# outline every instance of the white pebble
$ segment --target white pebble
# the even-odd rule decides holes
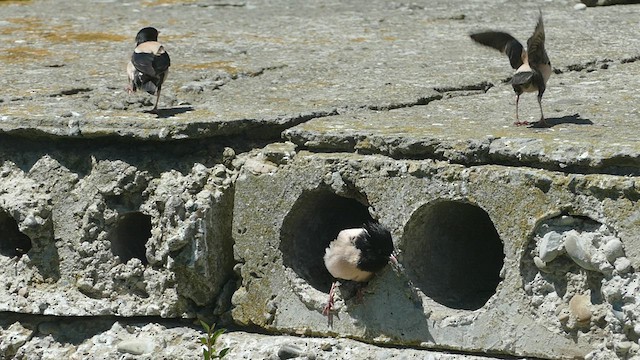
[[[541,260],[545,262],[549,262],[553,260],[561,253],[563,246],[563,239],[562,235],[554,231],[550,231],[544,235],[539,244],[539,255]]]
[[[574,262],[585,269],[594,271],[599,270],[591,263],[591,259],[595,250],[589,238],[581,237],[577,231],[571,230],[565,234],[565,249],[567,253]]]
[[[579,322],[585,322],[590,320],[592,316],[590,297],[586,295],[576,294],[570,299],[569,304],[569,309],[571,313],[575,318]]]
[[[629,271],[631,267],[631,263],[629,259],[625,257],[622,257],[615,260],[614,265],[617,272],[621,274],[625,273]]]
[[[574,5],[574,10],[584,10],[588,7],[586,5],[582,3],[579,3]]]
[[[140,355],[150,353],[153,351],[155,346],[153,342],[150,338],[140,337],[121,341],[117,346],[117,350],[121,353],[128,353],[134,355]]]
[[[623,245],[620,239],[614,237],[603,245],[602,249],[608,261],[613,264],[617,258],[624,256]]]
[[[29,228],[36,227],[38,224],[38,222],[36,218],[33,214],[28,214],[24,220],[23,223],[26,227],[31,227]]]
[[[549,270],[547,267],[547,266],[546,262],[545,262],[538,257],[537,256],[533,258],[534,262],[534,263],[538,269],[545,272],[549,272]]]

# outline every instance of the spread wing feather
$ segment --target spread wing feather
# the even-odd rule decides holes
[[[512,36],[506,32],[486,31],[488,32],[483,32],[471,34],[470,37],[475,41],[481,44],[498,50],[508,56],[512,68],[517,69],[523,64],[523,59],[526,54],[522,44]]]

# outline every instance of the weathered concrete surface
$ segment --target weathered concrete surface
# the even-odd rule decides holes
[[[552,128],[540,129],[516,127],[511,124],[515,113],[513,91],[510,84],[499,84],[485,93],[436,101],[424,106],[417,106],[380,112],[358,112],[313,120],[285,131],[285,136],[300,146],[319,151],[356,151],[360,153],[379,153],[398,158],[436,158],[464,164],[500,164],[541,168],[580,173],[604,173],[640,175],[640,137],[633,129],[640,114],[640,97],[633,89],[640,88],[640,78],[629,74],[640,74],[640,62],[611,64],[607,69],[598,69],[592,72],[572,71],[555,76],[543,100],[544,109]],[[521,106],[520,113],[528,114],[534,122],[539,115],[535,98],[524,95],[520,102],[530,105]],[[563,86],[553,86],[558,81]]]
[[[470,168],[441,162],[409,161],[370,156],[318,155],[302,153],[277,173],[258,176],[247,174],[237,179],[234,217],[235,254],[242,267],[243,286],[233,296],[233,316],[237,321],[275,330],[286,330],[303,334],[333,333],[385,343],[418,345],[472,351],[481,350],[527,356],[562,358],[582,357],[601,346],[604,333],[616,334],[615,329],[600,321],[619,305],[636,314],[638,310],[634,300],[599,299],[597,309],[602,314],[586,326],[586,333],[577,328],[557,330],[555,320],[532,316],[542,301],[521,284],[539,271],[524,252],[535,241],[532,234],[546,221],[564,214],[588,218],[615,230],[612,238],[621,239],[634,269],[640,264],[635,239],[640,238],[637,184],[624,177],[600,175],[579,175],[491,165]],[[322,266],[321,259],[332,232],[364,222],[370,215],[391,226],[398,248],[405,253],[401,259],[407,274],[396,275],[389,268],[369,283],[369,291],[360,304],[347,292],[337,304],[338,317],[330,325],[322,313],[332,278]],[[601,291],[598,283],[583,282],[563,290],[553,301],[566,297],[566,304],[574,293]],[[619,292],[634,291],[620,285],[637,277],[626,270],[606,273],[607,282],[618,283]],[[567,264],[563,267],[547,271],[567,273]],[[587,277],[603,277],[597,271]],[[578,266],[569,273],[580,273]]]
[[[193,1],[170,1],[137,3],[94,2],[88,15],[78,19],[77,13],[86,13],[86,5],[69,2],[57,3],[56,16],[43,15],[50,3],[4,6],[0,34],[4,44],[2,84],[2,130],[86,137],[123,136],[164,139],[261,132],[253,128],[277,130],[313,117],[351,110],[395,108],[427,103],[449,93],[468,94],[470,89],[486,89],[485,83],[498,85],[512,74],[503,55],[471,44],[468,32],[500,25],[525,42],[534,24],[539,4],[533,2],[516,4],[458,1],[423,5],[379,2],[324,3],[320,6],[275,2],[201,3]],[[565,73],[553,76],[544,99],[546,105],[557,104],[547,115],[558,119],[556,129],[575,127],[562,122],[577,118],[593,122],[597,126],[583,126],[584,138],[598,137],[601,125],[622,133],[625,119],[606,115],[615,108],[632,117],[636,108],[617,105],[634,103],[638,96],[623,89],[634,89],[632,73],[638,70],[619,63],[637,60],[639,43],[634,31],[636,6],[600,8],[576,13],[567,1],[546,2],[544,8],[549,52],[554,68]],[[152,103],[149,95],[129,96],[124,92],[124,64],[132,47],[132,38],[142,23],[157,26],[174,62],[162,101],[166,109],[159,118],[140,112]],[[505,95],[465,97],[465,108],[474,110],[462,115],[483,125],[494,118],[502,125],[510,125],[513,111],[508,106],[512,100]],[[612,63],[611,68],[593,81],[575,74],[568,69],[595,68]],[[484,131],[502,138],[502,127],[485,126]],[[526,21],[521,28],[511,20],[516,12]],[[96,23],[91,14],[110,13],[110,17]],[[452,116],[441,122],[452,127],[462,119]],[[535,119],[533,106],[523,109],[523,115]],[[423,120],[407,119],[410,128]],[[529,98],[523,104],[536,102]]]
[[[202,330],[185,322],[169,321],[149,322],[133,319],[101,319],[97,320],[77,319],[69,319],[64,323],[60,323],[49,317],[18,317],[13,314],[0,319],[0,357],[4,359],[31,359],[38,360],[65,359],[82,360],[91,359],[112,360],[135,359],[139,360],[154,359],[170,359],[183,360],[202,359],[202,352],[199,338],[203,336]],[[228,346],[230,350],[226,359],[255,359],[276,360],[296,358],[301,359],[335,360],[404,359],[456,360],[485,360],[491,358],[482,356],[458,355],[423,350],[384,348],[347,339],[315,338],[304,338],[289,336],[271,336],[235,331],[231,331],[222,335],[216,345],[219,350]]]
[[[637,36],[638,4],[573,10],[577,1],[518,2],[453,0],[404,3],[377,1],[326,2],[256,1],[91,1],[0,1],[0,229],[12,235],[0,239],[0,311],[61,316],[141,316],[217,318],[280,332],[352,337],[370,342],[549,358],[631,358],[638,355],[640,333],[636,269],[640,266],[639,149],[637,134],[640,40]],[[406,271],[398,275],[387,269],[371,282],[362,304],[354,302],[350,284],[340,286],[339,314],[330,328],[320,313],[330,280],[321,263],[322,250],[338,229],[374,217],[391,227]],[[471,44],[468,32],[499,27],[526,42],[540,9],[544,14],[548,51],[555,70],[542,101],[551,129],[512,127],[514,109],[507,58],[494,51]],[[124,70],[138,29],[155,25],[172,58],[171,73],[161,96],[159,116],[149,114],[151,95],[126,95]],[[538,109],[533,94],[521,98],[521,118],[537,121]]]
[[[133,154],[117,145],[105,145],[99,148],[82,143],[68,144],[72,149],[39,142],[17,142],[5,137],[0,154],[5,160],[0,168],[0,219],[4,228],[1,245],[0,262],[5,274],[1,277],[0,310],[39,314],[77,316],[100,315],[182,317],[193,316],[198,307],[214,307],[216,298],[231,275],[233,264],[229,256],[232,246],[230,237],[233,196],[231,189],[231,171],[221,164],[215,165],[215,157],[201,158],[204,163],[194,163],[191,157],[165,147],[164,154],[151,146],[140,146]],[[169,161],[161,155],[169,155]]]

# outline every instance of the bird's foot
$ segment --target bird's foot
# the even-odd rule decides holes
[[[127,93],[128,94],[133,94],[131,93],[135,92],[132,86],[128,85],[130,86],[125,87],[125,89],[124,89]]]
[[[516,126],[527,126],[531,124],[527,121],[515,121],[514,124]]]
[[[322,314],[325,316],[329,316],[333,310],[333,307],[334,305],[332,301],[329,301],[324,307],[322,311]]]
[[[327,304],[324,307],[322,313],[326,316],[330,316],[331,313],[334,307],[334,296],[336,284],[336,282],[334,282],[331,287],[330,291],[329,292],[329,296]]]

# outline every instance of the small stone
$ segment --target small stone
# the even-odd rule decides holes
[[[73,136],[77,136],[81,134],[80,125],[80,124],[79,120],[74,118],[69,120],[67,125],[68,127],[68,135]]]
[[[215,165],[212,170],[212,175],[219,178],[223,178],[226,177],[226,168],[224,165],[221,164]]]
[[[538,245],[540,259],[545,262],[549,262],[555,259],[562,251],[564,243],[562,235],[554,231],[550,231],[543,236]]]
[[[584,269],[595,271],[598,269],[591,263],[591,259],[595,250],[589,239],[581,236],[577,231],[571,230],[565,234],[565,242],[564,244],[566,252],[573,261]]]
[[[539,257],[537,256],[533,258],[534,262],[534,263],[538,269],[545,272],[549,272],[546,262],[545,262]]]
[[[203,85],[202,85],[197,82],[191,82],[184,85],[178,89],[183,92],[190,93],[200,93],[205,90]]]
[[[631,268],[631,263],[629,259],[625,257],[621,257],[617,259],[616,259],[614,263],[614,266],[616,270],[619,274],[627,273]]]
[[[326,351],[331,351],[333,347],[332,344],[328,343],[322,343],[320,347],[321,350]],[[639,328],[640,330],[640,326],[639,324]]]
[[[639,336],[640,336],[640,323],[636,323],[633,328],[634,333]]]
[[[569,309],[571,313],[575,318],[577,322],[582,323],[589,321],[592,317],[591,304],[589,296],[580,294],[575,294],[569,302]]]
[[[266,174],[275,172],[278,168],[274,165],[266,162],[264,162],[254,159],[248,159],[245,161],[244,168],[245,170],[252,173],[256,175]]]
[[[302,349],[296,346],[292,345],[282,345],[278,351],[278,357],[281,359],[290,359],[295,358],[300,356],[304,353]]]
[[[562,304],[557,308],[556,314],[558,318],[558,319],[561,323],[565,323],[569,320],[570,316],[570,312],[566,305]]]
[[[29,289],[26,287],[21,287],[18,291],[18,295],[24,298],[27,298],[29,294]]]
[[[606,243],[601,247],[608,261],[613,264],[617,258],[624,256],[623,244],[621,240],[617,238],[613,238]]]
[[[587,7],[588,6],[582,3],[579,3],[574,5],[574,10],[585,10]]]
[[[614,345],[617,353],[622,354],[622,355],[627,354],[632,346],[632,342],[628,341],[623,341],[619,342]]]
[[[226,165],[230,164],[236,157],[236,153],[234,149],[229,147],[225,147],[222,154],[223,163]]]
[[[272,143],[264,147],[261,152],[263,156],[266,160],[276,164],[284,164],[288,162],[295,154],[295,144],[288,142],[284,143]]]
[[[602,273],[606,275],[611,275],[614,268],[611,263],[608,262],[604,253],[604,252],[599,249],[596,249],[592,256],[591,260],[591,264],[599,270]]]
[[[27,215],[23,221],[23,224],[27,227],[32,228],[38,226],[39,224],[37,217],[33,214],[31,213]]]
[[[152,340],[145,337],[141,337],[128,340],[124,340],[117,345],[117,350],[122,353],[127,353],[135,355],[141,355],[153,352],[154,344]]]

